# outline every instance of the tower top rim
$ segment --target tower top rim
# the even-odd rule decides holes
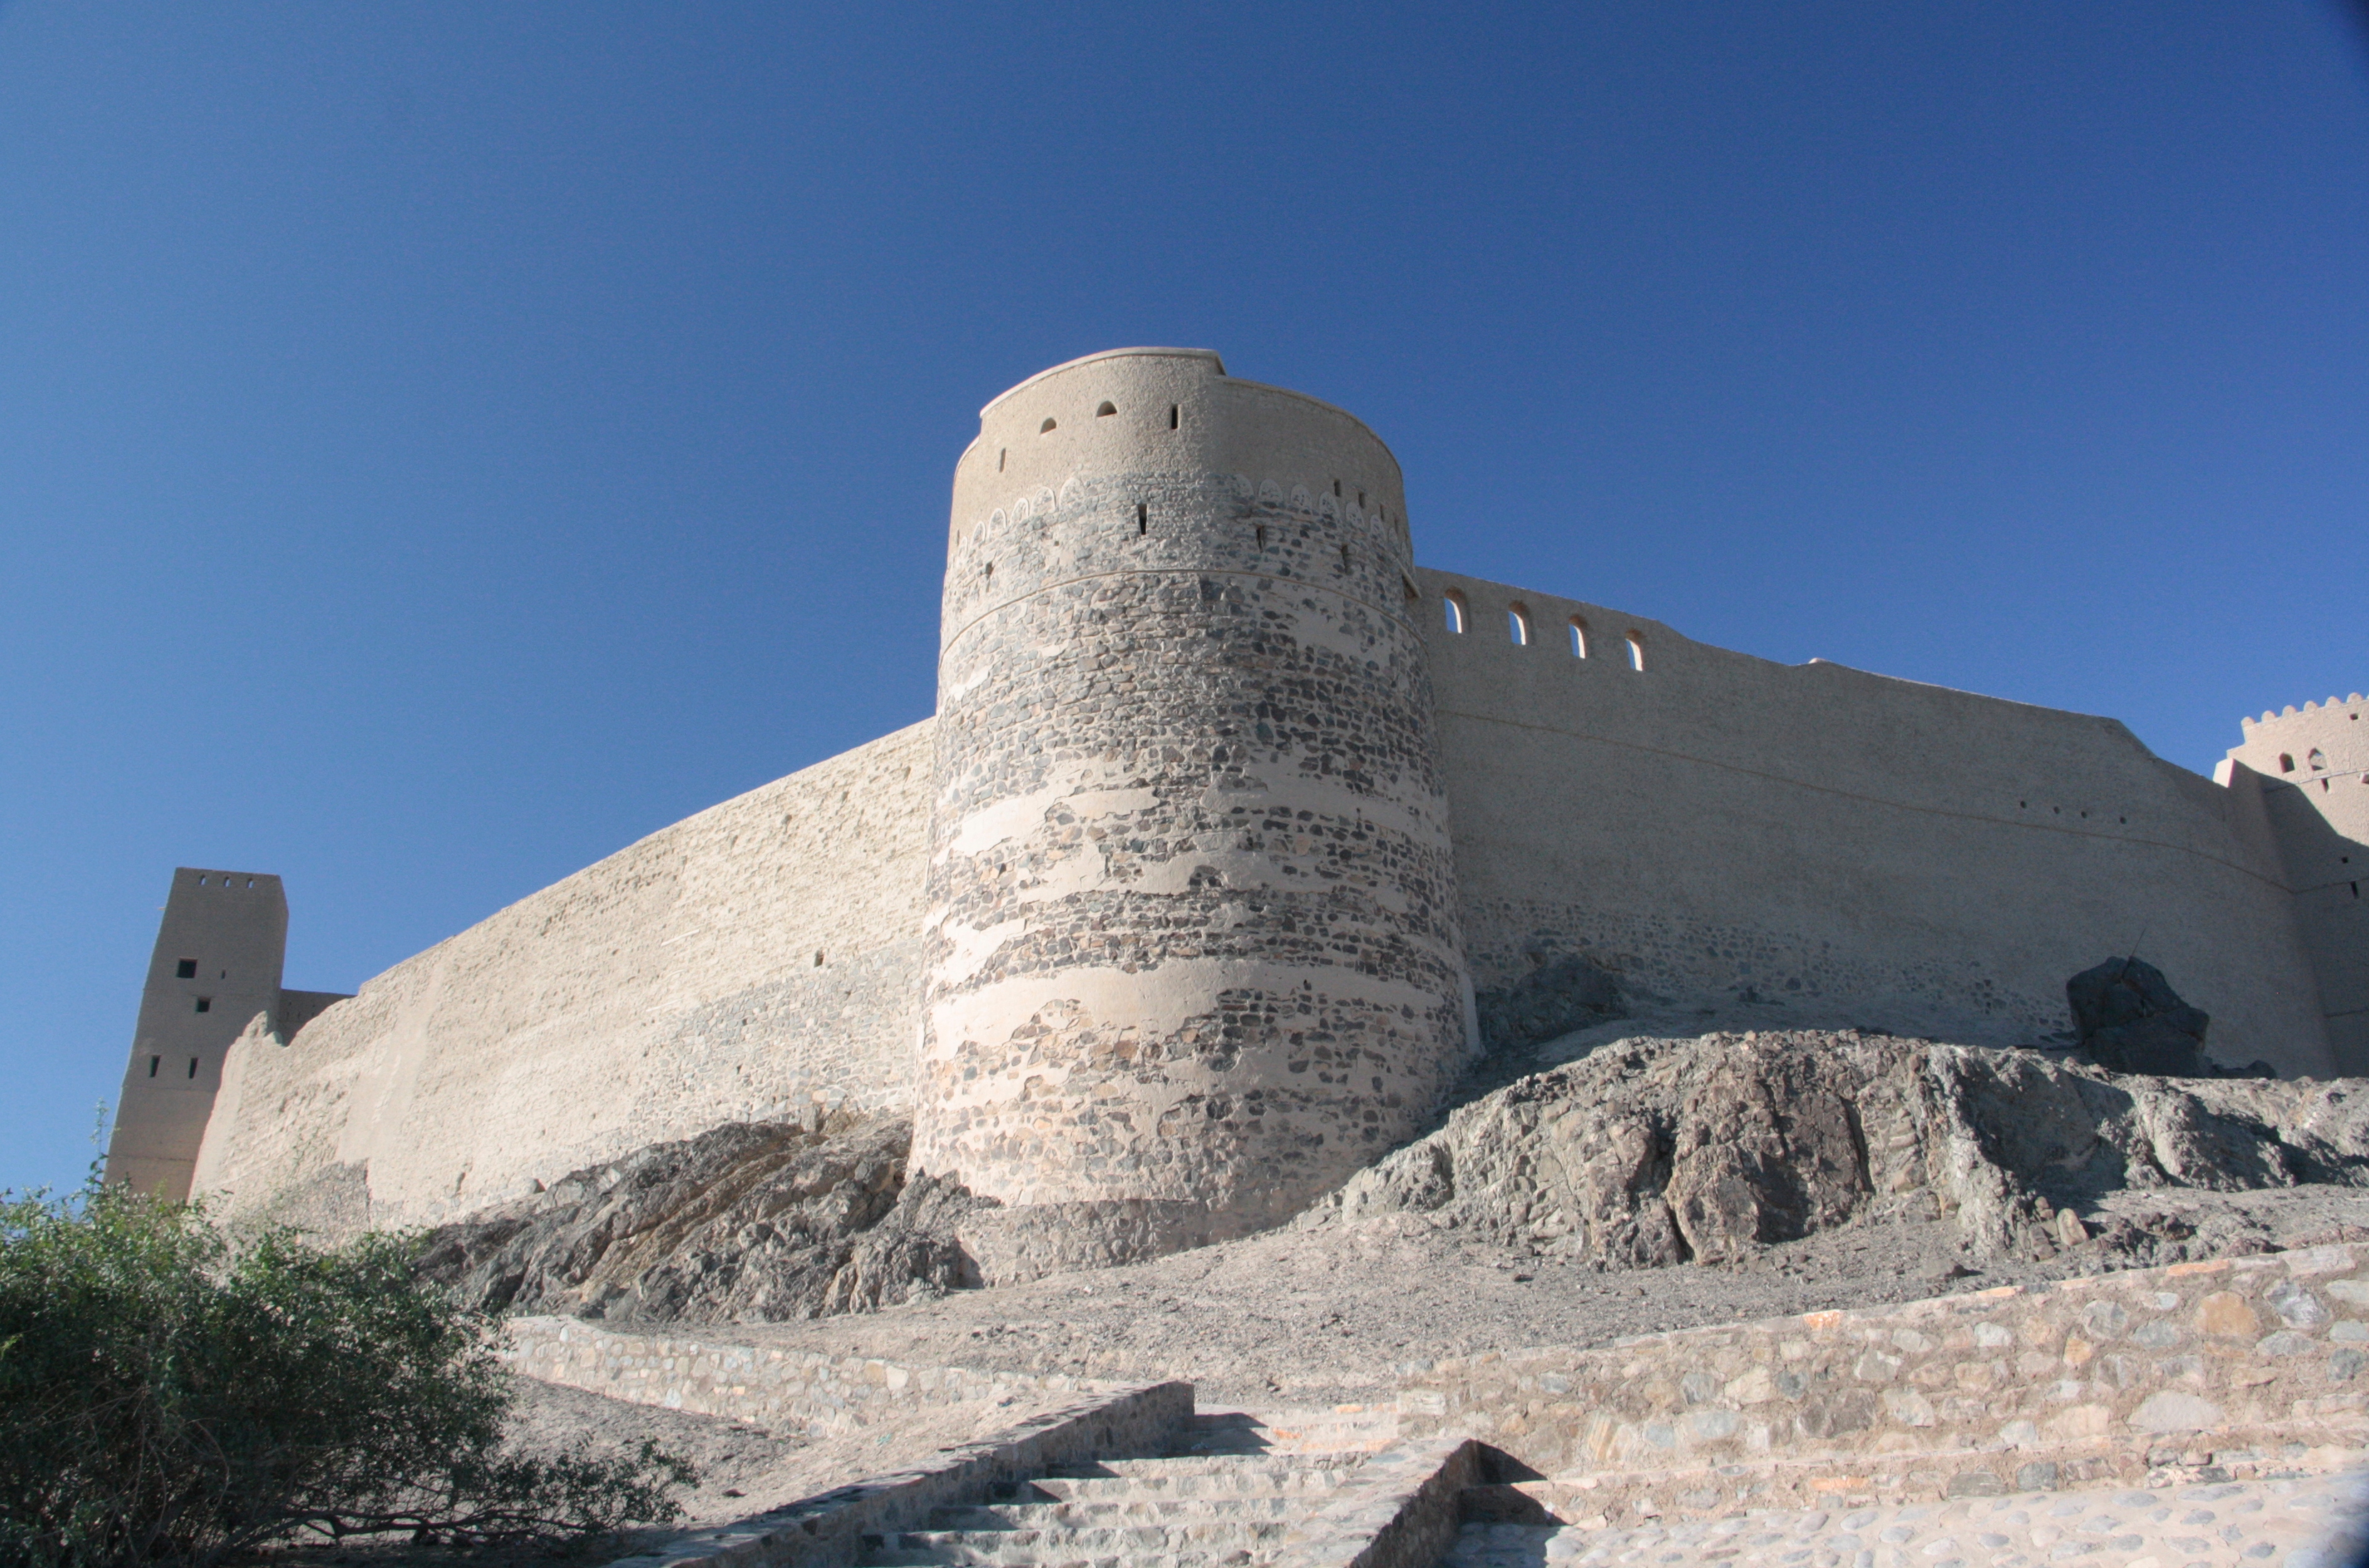
[[[1227,375],[1222,361],[1217,350],[1192,348],[1143,346],[1107,349],[1082,356],[1041,370],[997,395],[979,409],[982,421],[1000,404],[1041,381],[1094,362],[1119,358],[1144,357],[1207,361],[1220,378]]]

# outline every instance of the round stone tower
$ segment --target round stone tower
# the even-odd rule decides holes
[[[1128,349],[1042,372],[991,402],[956,470],[943,612],[925,990],[912,1164],[1005,1204],[973,1244],[990,1280],[1139,1257],[1277,1223],[1419,1127],[1475,1047],[1443,788],[1398,464],[1379,440],[1345,412],[1300,395],[1230,378],[1209,351]]]

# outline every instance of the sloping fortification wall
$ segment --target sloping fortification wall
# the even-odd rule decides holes
[[[927,720],[691,817],[525,899],[365,983],[357,998],[331,1006],[287,1044],[254,1030],[234,1047],[197,1169],[197,1188],[222,1195],[233,1218],[272,1215],[328,1230],[429,1222],[532,1190],[535,1184],[656,1141],[690,1137],[725,1121],[786,1116],[818,1101],[864,1110],[910,1104],[933,730]]]
[[[2331,1066],[2309,970],[2281,870],[2241,837],[2230,793],[2153,756],[2119,722],[2000,701],[1826,664],[1782,665],[1692,642],[1654,621],[1494,583],[1425,571],[1426,625],[1473,978],[1487,1001],[1542,965],[1575,954],[1612,971],[1625,989],[1683,1002],[1765,1003],[1770,1017],[1877,1026],[1978,1044],[2036,1042],[2067,1028],[2065,979],[2106,957],[2137,948],[2214,1019],[2208,1047],[2223,1061],[2269,1060],[2283,1073],[2328,1074]],[[1467,631],[1447,630],[1441,600],[1463,601]],[[1507,613],[1520,606],[1531,629],[1528,647],[1512,641]],[[1585,624],[1586,658],[1572,651],[1573,617]],[[1631,633],[1642,639],[1642,670],[1632,668]]]

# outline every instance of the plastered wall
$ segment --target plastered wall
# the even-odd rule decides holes
[[[1485,996],[1560,955],[1577,954],[1612,972],[1631,993],[1984,1043],[2033,1042],[2067,1028],[2065,979],[2108,956],[2138,950],[2214,1020],[2208,1047],[2226,1062],[2267,1059],[2285,1073],[2328,1074],[2331,1062],[2287,887],[2226,790],[2152,756],[2120,722],[2002,701],[1817,662],[1790,667],[1693,642],[1655,621],[1478,579],[1423,571],[1426,626],[1472,971]],[[1451,633],[1441,603],[1451,591],[1463,601],[1467,631]],[[1531,640],[1513,642],[1508,614],[1526,610]],[[1586,623],[1587,657],[1571,651],[1573,617]]]
[[[525,1192],[572,1169],[733,1120],[795,1115],[818,1100],[852,1108],[901,1107],[910,1100],[932,731],[926,721],[780,780],[658,832],[389,970],[317,1016],[285,1044],[268,1029],[252,1030],[235,1046],[197,1168],[198,1189],[221,1194],[234,1215],[273,1215],[328,1229],[430,1222]]]
[[[288,914],[282,884],[277,876],[180,866],[174,873],[148,969],[132,1047],[120,1093],[106,1162],[106,1179],[174,1199],[186,1198],[233,1042],[258,1019],[268,1028],[282,996],[280,984]]]

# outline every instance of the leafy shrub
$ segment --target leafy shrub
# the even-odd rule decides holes
[[[93,1185],[69,1199],[0,1195],[0,1562],[53,1568],[163,1561],[201,1568],[227,1552],[312,1530],[333,1537],[396,1529],[471,1543],[560,1542],[637,1521],[666,1522],[681,1513],[670,1492],[694,1480],[688,1465],[647,1443],[630,1458],[599,1458],[582,1449],[546,1459],[503,1451],[500,1433],[512,1395],[496,1352],[495,1324],[412,1273],[419,1238],[376,1233],[331,1251],[279,1231],[233,1249],[200,1209]]]

